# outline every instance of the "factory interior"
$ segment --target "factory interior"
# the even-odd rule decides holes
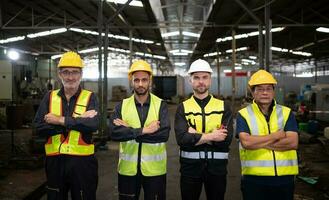
[[[97,131],[93,133],[93,141],[95,145],[95,154],[98,160],[98,179],[97,200],[118,199],[117,171],[119,143],[110,139],[109,120],[115,106],[122,100],[132,95],[132,88],[128,78],[128,70],[134,61],[141,59],[151,64],[153,74],[151,92],[168,103],[171,126],[170,135],[167,144],[167,199],[172,200],[180,199],[179,180],[179,148],[175,137],[174,122],[177,105],[190,97],[193,92],[189,80],[188,70],[192,62],[200,58],[208,61],[212,69],[210,93],[217,97],[230,103],[234,116],[239,110],[252,102],[252,97],[248,88],[248,81],[253,73],[260,69],[265,69],[273,74],[278,83],[275,88],[275,101],[290,108],[296,116],[299,137],[298,156],[299,173],[296,177],[294,200],[329,200],[329,5],[327,0],[129,0],[0,0],[0,200],[46,200],[45,153],[44,149],[45,139],[36,134],[33,120],[43,97],[48,91],[61,88],[61,83],[58,78],[57,65],[62,54],[69,51],[75,51],[81,55],[84,65],[81,86],[95,93],[99,102],[100,124]],[[237,137],[233,137],[229,153],[227,183],[225,200],[241,200],[240,182],[241,172]],[[204,190],[200,199],[206,199]]]

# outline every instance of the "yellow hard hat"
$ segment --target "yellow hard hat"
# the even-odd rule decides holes
[[[132,76],[133,73],[137,71],[144,71],[148,72],[152,77],[152,69],[150,64],[143,60],[138,60],[134,62],[133,62],[129,70],[128,75],[129,80],[131,80]]]
[[[72,67],[83,68],[83,62],[81,58],[76,52],[70,51],[65,53],[64,53],[61,58],[58,64],[58,68],[65,67]]]
[[[264,84],[271,84],[276,85],[277,83],[277,81],[275,79],[272,75],[272,74],[264,70],[258,70],[257,72],[252,75],[248,83],[250,87],[257,85]]]

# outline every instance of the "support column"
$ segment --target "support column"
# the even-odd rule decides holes
[[[236,90],[235,79],[235,71],[236,55],[236,42],[235,35],[236,33],[234,29],[232,31],[232,103],[231,101],[232,110],[234,109],[235,101],[235,94]]]

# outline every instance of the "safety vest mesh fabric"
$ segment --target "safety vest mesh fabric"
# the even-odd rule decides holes
[[[138,153],[139,145],[142,145],[141,150],[141,158],[140,162],[141,171],[144,176],[156,176],[165,174],[166,172],[167,157],[166,152],[166,143],[138,143],[134,140],[130,140],[125,142],[120,142],[120,148],[118,168],[118,172],[122,175],[133,176],[137,174],[138,157]],[[126,122],[130,127],[135,128],[141,128],[141,124],[139,116],[136,107],[134,95],[128,98],[123,100],[121,113],[122,115],[122,120]],[[144,127],[148,126],[151,122],[155,120],[159,120],[159,113],[162,100],[154,95],[150,93],[150,104],[149,109],[146,120],[144,124]]]
[[[192,97],[183,102],[185,117],[188,122],[189,126],[195,128],[198,133],[202,133],[202,132],[206,133],[206,134],[211,132],[215,129],[220,127],[224,110],[224,102],[221,100],[217,99],[212,96],[207,105],[205,107],[203,112],[201,108],[195,100],[193,96]],[[202,130],[203,124],[203,115],[205,119],[204,124],[205,122],[205,131]]]
[[[239,145],[242,175],[246,175],[267,176],[273,176],[294,175],[298,174],[298,167],[297,154],[296,150],[280,151],[274,151],[263,148],[255,150],[250,150],[244,149],[240,142]],[[239,112],[246,121],[250,129],[251,135],[263,136],[275,132],[279,130],[283,130],[288,118],[291,111],[290,108],[281,105],[275,104],[272,112],[270,116],[269,122],[266,121],[265,117],[260,110],[257,104],[254,102],[245,108],[241,109]]]
[[[74,155],[83,156],[90,155],[94,154],[94,145],[85,143],[82,138],[80,132],[75,130],[70,130],[65,140],[63,134],[59,134],[51,137],[50,138],[45,146],[46,154],[48,156],[62,154]],[[80,94],[76,102],[73,114],[71,116],[75,118],[86,112],[87,106],[89,102],[92,93],[87,90],[81,90]],[[59,90],[55,90],[51,92],[50,105],[50,112],[57,115],[62,116],[62,102],[61,98],[58,94]]]

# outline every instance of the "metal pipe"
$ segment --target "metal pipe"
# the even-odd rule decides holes
[[[103,131],[104,133],[103,137],[108,135],[107,132],[107,122],[106,124],[107,116],[108,98],[108,79],[107,75],[108,67],[108,52],[109,40],[108,36],[109,32],[109,27],[107,23],[105,26],[105,32],[104,51],[104,65],[103,84],[103,106],[102,121]]]
[[[98,0],[98,15],[97,22],[99,35],[98,36],[98,49],[99,47],[98,56],[98,68],[99,72],[98,83],[98,91],[99,107],[99,111],[102,115],[103,111],[103,97],[102,78],[102,35],[101,35],[103,27],[103,4],[102,0]],[[101,138],[103,135],[104,130],[102,124],[100,124],[99,129],[99,134]]]
[[[232,110],[233,110],[235,103],[235,93],[236,89],[235,80],[235,71],[236,55],[236,42],[235,35],[236,33],[234,28],[232,31],[232,103],[231,101]]]
[[[216,61],[217,65],[217,75],[218,89],[218,98],[220,95],[220,68],[219,53],[219,49],[217,44],[216,43],[216,48],[217,54],[216,59],[217,63]]]
[[[258,37],[258,47],[259,63],[260,66],[259,67],[260,69],[264,69],[264,60],[263,45],[263,36],[262,31],[262,27],[261,23],[258,27],[259,34]]]
[[[271,28],[270,19],[270,5],[268,4],[268,0],[266,0],[265,3],[266,3],[265,10],[265,31],[266,29],[265,36],[265,70],[268,71],[269,71],[270,63],[270,52],[271,48],[270,39],[270,32]]]

